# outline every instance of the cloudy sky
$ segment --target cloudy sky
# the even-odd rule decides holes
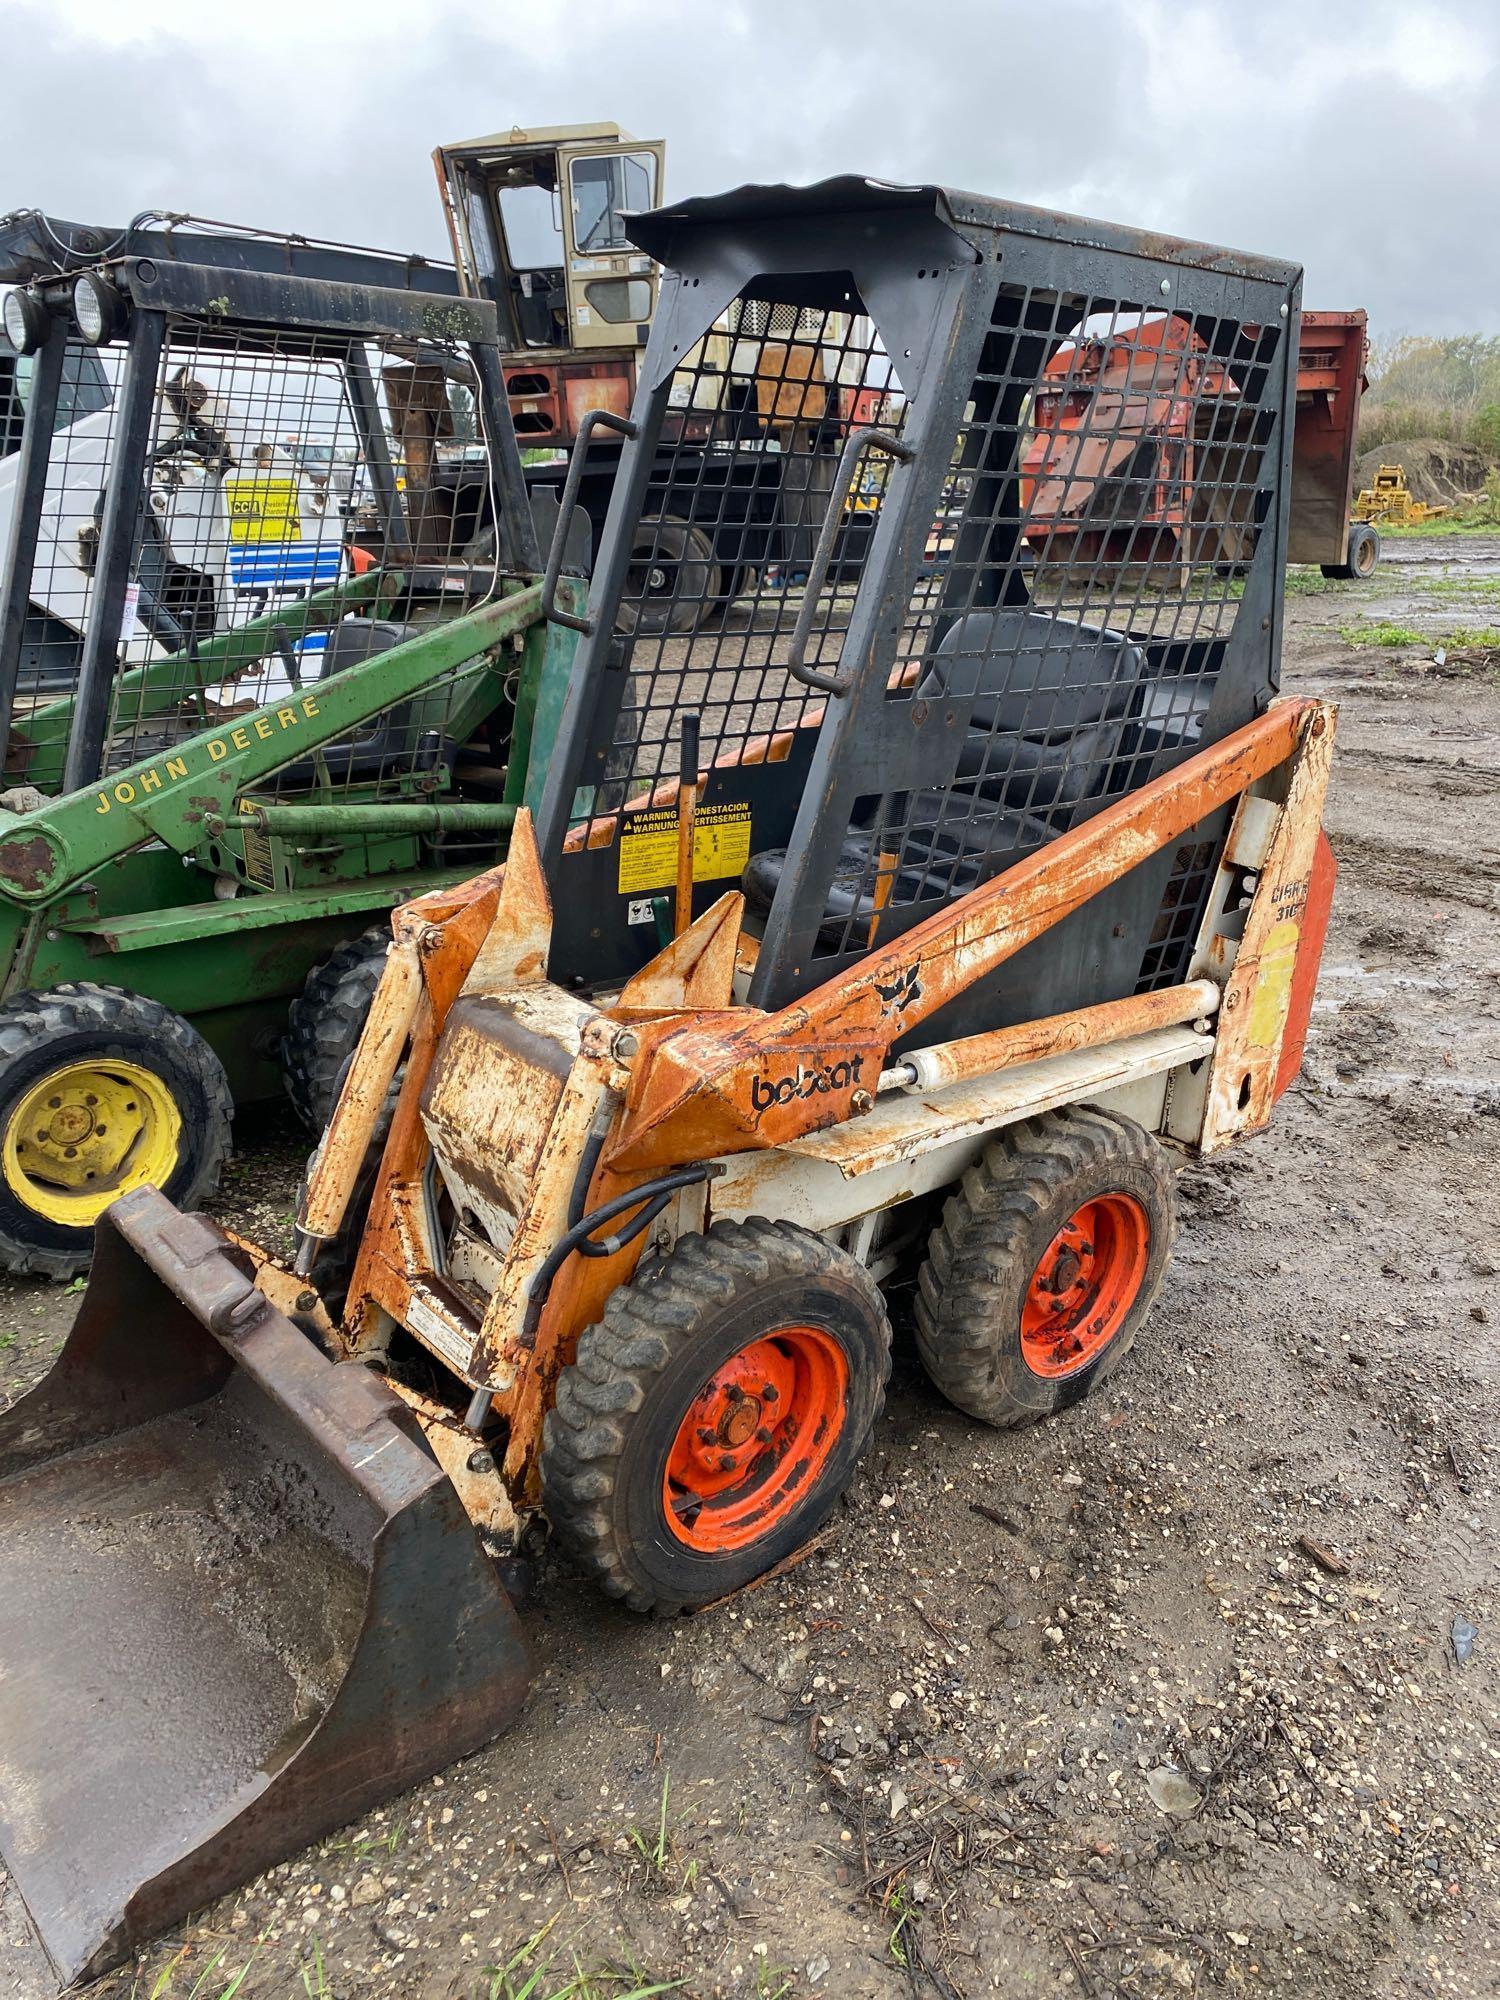
[[[800,181],[849,170],[909,181],[927,179],[1301,259],[1309,306],[1368,306],[1374,333],[1500,331],[1500,6],[1493,0],[1377,0],[1317,6],[1306,0],[1025,0],[401,0],[150,0],[0,0],[8,85],[0,135],[0,207],[40,206],[71,220],[113,224],[154,206],[416,250],[445,247],[428,156],[434,144],[507,127],[613,117],[637,135],[668,140],[668,191],[681,196],[759,179]]]

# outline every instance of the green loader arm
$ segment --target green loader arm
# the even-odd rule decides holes
[[[45,903],[107,862],[153,839],[185,855],[202,845],[208,819],[229,819],[239,793],[324,744],[337,741],[382,711],[422,693],[435,679],[485,655],[489,676],[495,676],[494,651],[539,622],[542,588],[530,583],[341,671],[333,677],[183,741],[176,749],[109,775],[98,787],[76,792],[23,815],[0,813],[0,896],[23,906]]]
[[[192,659],[178,652],[123,673],[117,684],[116,712],[122,727],[171,710],[187,695],[203,693],[245,667],[264,659],[275,644],[279,627],[292,642],[400,591],[402,576],[373,574],[343,581],[300,602],[270,612],[200,644]],[[25,782],[45,792],[60,782],[75,708],[74,696],[66,695],[13,722],[12,737],[33,747],[24,771]],[[184,687],[184,666],[192,667],[194,686]]]

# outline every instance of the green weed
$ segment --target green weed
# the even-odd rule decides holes
[[[572,1969],[559,1971],[555,1955],[537,1956],[559,1918],[555,1915],[513,1953],[503,1966],[485,1968],[488,1986],[484,2000],[649,2000],[679,1989],[684,1981],[654,1981],[635,1968],[612,1966],[586,1968],[574,1953],[569,1954]]]
[[[662,1880],[666,1878],[671,1855],[671,1843],[667,1823],[669,1788],[669,1773],[664,1773],[660,1801],[658,1825],[654,1841],[648,1842],[648,1836],[638,1827],[629,1828],[630,1838],[655,1879]]]
[[[771,1965],[763,1958],[756,1961],[756,1988],[757,2000],[784,2000],[793,1990],[793,1978],[790,1967]]]
[[[320,1941],[313,1938],[313,1961],[311,1965],[304,1965],[302,1969],[302,1981],[307,2000],[333,2000],[332,1991],[327,1982]]]
[[[1347,643],[1357,646],[1371,646],[1383,648],[1395,648],[1421,644],[1424,636],[1413,628],[1388,622],[1361,621],[1340,626],[1340,635]]]
[[[346,1852],[356,1859],[363,1860],[379,1855],[395,1855],[408,1831],[408,1822],[403,1819],[396,1821],[385,1831],[357,1837],[351,1841],[340,1837],[325,1842],[325,1852]]]
[[[222,1945],[198,1974],[187,1994],[187,2000],[235,2000],[260,1950],[263,1940],[257,1939],[244,1965],[228,1979],[228,1984],[209,1986],[219,1972],[229,1947]],[[157,1975],[145,2000],[165,2000],[173,1993],[175,1976],[188,1952],[184,1947]],[[131,1986],[131,2000],[140,2000],[139,1975]]]
[[[1340,626],[1340,635],[1348,644],[1392,649],[1419,645],[1429,650],[1492,649],[1500,648],[1500,627],[1454,627],[1442,632],[1422,632],[1410,627],[1385,622],[1364,621]]]
[[[1284,593],[1290,597],[1324,594],[1341,587],[1339,583],[1322,575],[1319,569],[1309,565],[1289,565],[1285,572]]]
[[[1488,577],[1461,577],[1441,578],[1424,582],[1421,587],[1423,595],[1456,600],[1465,603],[1486,603],[1500,601],[1500,578]]]
[[[1407,525],[1383,522],[1377,524],[1382,540],[1415,539],[1429,539],[1457,535],[1494,535],[1496,523],[1485,518],[1486,508],[1440,516],[1434,520]]]

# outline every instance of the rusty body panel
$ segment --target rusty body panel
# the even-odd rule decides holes
[[[1121,1041],[1080,1048],[962,1080],[935,1091],[890,1094],[866,1117],[850,1120],[787,1142],[785,1151],[825,1162],[853,1181],[882,1166],[919,1159],[925,1152],[958,1138],[994,1130],[1060,1104],[1092,1100],[1125,1082],[1203,1061],[1212,1052],[1212,1038],[1183,1024],[1146,1032]]]
[[[1301,755],[1295,763],[1225,987],[1209,1080],[1207,1107],[1199,1142],[1203,1152],[1217,1150],[1232,1139],[1265,1127],[1271,1116],[1315,862],[1322,837],[1321,814],[1331,769],[1334,735],[1334,714],[1322,708],[1308,718]]]
[[[1296,405],[1287,560],[1333,566],[1344,564],[1348,546],[1360,400],[1366,386],[1367,320],[1364,310],[1345,312],[1303,312],[1300,322]]]

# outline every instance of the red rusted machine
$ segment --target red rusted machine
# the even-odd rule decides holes
[[[1158,565],[1206,559],[1234,563],[1244,560],[1249,490],[1241,475],[1249,439],[1233,363],[1212,355],[1182,318],[1132,313],[1085,323],[1050,359],[1033,401],[1031,434],[1021,466],[1026,539],[1040,559]],[[1361,311],[1304,313],[1300,321],[1287,560],[1318,564],[1330,578],[1367,577],[1379,557],[1379,536],[1370,524],[1352,521],[1350,507],[1359,402],[1365,383],[1366,315]]]
[[[1049,360],[1033,402],[1033,432],[1022,463],[1022,500],[1028,544],[1054,562],[1065,554],[1073,563],[1172,565],[1193,560],[1191,524],[1200,517],[1217,533],[1205,512],[1234,494],[1221,462],[1211,470],[1199,461],[1219,441],[1241,393],[1227,367],[1180,316],[1115,313],[1096,328],[1088,322]]]
[[[1366,386],[1365,365],[1368,349],[1365,311],[1303,312],[1300,323],[1288,561],[1319,564],[1325,576],[1344,579],[1369,577],[1379,557],[1379,535],[1373,524],[1351,520],[1351,502],[1360,398]]]

